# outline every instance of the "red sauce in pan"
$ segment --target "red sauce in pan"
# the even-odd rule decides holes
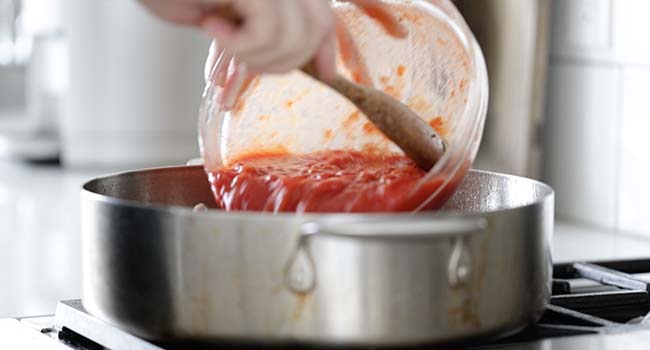
[[[209,178],[216,201],[219,207],[226,210],[238,210],[284,212],[377,212],[410,211],[415,209],[443,184],[444,176],[431,178],[417,189],[417,185],[426,174],[405,156],[388,156],[346,151],[324,151],[305,155],[292,155],[284,153],[270,154],[251,154],[242,158],[233,165],[209,173]],[[439,208],[458,185],[460,177],[446,186],[436,198],[427,205],[427,209]]]

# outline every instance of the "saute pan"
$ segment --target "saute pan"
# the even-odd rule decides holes
[[[82,194],[83,264],[83,304],[89,312],[136,335],[156,341],[237,341],[278,344],[392,346],[444,342],[472,336],[497,336],[516,331],[538,317],[549,300],[551,276],[550,240],[553,232],[553,190],[540,182],[518,177],[472,170],[443,211],[414,214],[312,214],[306,215],[192,210],[200,202],[210,207],[213,200],[203,169],[199,166],[184,166],[128,172],[96,179],[84,184]]]

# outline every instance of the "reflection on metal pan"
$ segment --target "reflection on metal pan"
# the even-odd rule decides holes
[[[138,336],[159,341],[180,340],[207,342],[226,340],[280,344],[288,342],[335,345],[407,345],[443,342],[471,336],[503,334],[522,327],[539,316],[549,299],[551,269],[550,242],[553,226],[553,191],[546,185],[529,179],[472,170],[456,194],[441,212],[412,214],[279,214],[193,209],[199,202],[211,207],[213,198],[201,166],[184,166],[128,172],[92,180],[85,185],[82,194],[84,305],[89,312]]]

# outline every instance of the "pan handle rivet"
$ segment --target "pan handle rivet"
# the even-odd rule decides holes
[[[453,247],[450,255],[448,267],[448,279],[451,287],[460,287],[469,281],[471,274],[471,259],[465,237],[456,237],[452,243]]]
[[[203,212],[208,210],[208,207],[203,203],[199,203],[193,207],[193,212]]]
[[[300,240],[297,246],[288,261],[285,270],[285,284],[293,293],[306,293],[311,291],[315,287],[316,281],[316,273],[313,259],[306,243],[306,240],[303,236]]]

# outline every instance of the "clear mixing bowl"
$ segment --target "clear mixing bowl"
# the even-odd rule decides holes
[[[404,103],[438,130],[447,143],[446,153],[426,175],[421,184],[438,177],[441,183],[429,193],[419,194],[422,204],[415,210],[439,208],[452,194],[469,170],[476,155],[482,134],[488,99],[488,82],[484,58],[476,40],[458,11],[449,0],[384,0],[385,4],[408,30],[407,38],[397,38],[386,34],[384,28],[353,5],[343,2],[332,2],[338,19],[345,25],[365,65],[372,85]],[[214,171],[252,153],[284,151],[293,154],[304,154],[328,150],[374,151],[391,155],[402,153],[400,149],[370,124],[354,105],[332,90],[299,71],[281,75],[266,75],[255,78],[231,110],[220,108],[217,97],[222,87],[208,83],[203,97],[200,114],[200,143],[206,171]],[[349,69],[341,56],[341,47],[339,38],[338,72],[352,80],[359,80],[359,72]]]

